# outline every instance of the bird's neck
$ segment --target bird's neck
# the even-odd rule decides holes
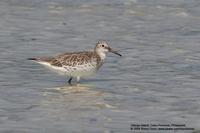
[[[105,60],[106,56],[106,54],[102,52],[98,52],[97,50],[97,53],[101,59],[101,60]]]

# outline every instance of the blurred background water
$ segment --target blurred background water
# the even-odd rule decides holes
[[[79,0],[75,1],[71,0],[0,0],[0,133],[99,133],[122,133],[131,132],[130,127],[131,123],[185,124],[198,130],[200,126],[200,25],[200,0],[117,0],[113,1],[101,0]],[[96,42],[100,39],[107,40],[112,47],[118,50],[123,56],[122,58],[109,54],[106,62],[96,76],[81,80],[81,84],[73,86],[65,85],[67,78],[56,74],[33,62],[27,61],[26,58],[31,57],[54,55],[65,52],[93,49]]]

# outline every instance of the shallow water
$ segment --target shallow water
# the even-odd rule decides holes
[[[1,0],[0,5],[0,99],[0,133],[49,133],[62,132],[80,133],[84,132],[91,133],[123,133],[130,132],[130,125],[133,123],[152,123],[167,124],[172,123],[181,124],[185,124],[190,127],[200,130],[200,86],[199,80],[200,76],[200,15],[200,1],[196,0],[185,1],[177,0],[119,0],[111,2],[104,1],[93,1],[87,0],[81,1],[59,0],[53,2],[49,0]],[[121,53],[124,57],[119,57],[109,53],[107,60],[96,76],[81,80],[81,84],[72,86],[65,85],[67,78],[56,74],[33,62],[27,61],[26,58],[31,57],[52,55],[63,52],[93,49],[95,43],[100,39],[108,40],[109,44]]]

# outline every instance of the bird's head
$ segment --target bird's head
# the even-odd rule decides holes
[[[95,51],[98,52],[96,53],[100,55],[100,57],[106,56],[104,55],[109,52],[110,52],[120,56],[123,56],[116,51],[112,50],[111,46],[110,48],[107,42],[105,41],[100,41],[96,44]]]

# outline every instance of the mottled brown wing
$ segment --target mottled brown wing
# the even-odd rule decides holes
[[[93,52],[77,52],[75,53],[67,53],[57,56],[56,60],[57,59],[63,66],[71,66],[73,67],[77,65],[81,65],[86,64],[93,60],[93,59],[97,59],[96,56],[97,55]]]
[[[62,67],[62,66],[61,62],[54,57],[43,57],[36,60],[40,61],[47,62],[52,65],[54,66],[61,67]]]

